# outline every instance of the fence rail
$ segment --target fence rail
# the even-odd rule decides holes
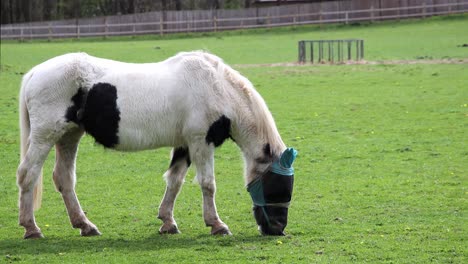
[[[366,21],[388,20],[451,14],[468,13],[468,0],[447,0],[442,4],[435,4],[431,1],[419,0],[420,5],[377,8],[360,8],[354,9],[347,7],[345,11],[335,10],[341,5],[345,5],[346,1],[342,0],[339,5],[326,5],[334,2],[315,3],[299,5],[237,10],[176,11],[158,12],[120,16],[113,16],[89,19],[71,20],[5,25],[1,26],[1,39],[17,39],[22,40],[40,38],[65,38],[70,37],[75,38],[95,36],[135,35],[148,34],[160,34],[216,31],[240,29],[301,25],[308,24],[337,23],[352,23]],[[425,4],[429,1],[433,4]]]

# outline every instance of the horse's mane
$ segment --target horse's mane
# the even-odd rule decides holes
[[[201,52],[204,58],[210,62],[217,70],[218,74],[224,77],[225,80],[234,88],[239,90],[244,96],[243,96],[253,115],[255,122],[255,130],[263,141],[270,144],[272,154],[279,157],[286,147],[279,133],[272,115],[267,106],[264,100],[254,87],[250,81],[228,65],[224,63],[222,59],[212,54],[205,52]]]

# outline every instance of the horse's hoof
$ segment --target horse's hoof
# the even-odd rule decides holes
[[[36,231],[32,232],[29,233],[27,231],[24,236],[24,239],[37,239],[44,238],[43,234],[39,231]]]
[[[232,234],[229,229],[226,225],[223,225],[217,228],[212,228],[211,233],[213,235],[221,235],[223,236],[228,235],[232,235]]]
[[[86,230],[85,229],[81,229],[81,233],[80,231],[81,236],[100,236],[101,234],[97,228],[90,228]]]
[[[179,234],[180,232],[177,226],[178,225],[172,225],[168,228],[167,228],[163,225],[159,230],[159,234]]]

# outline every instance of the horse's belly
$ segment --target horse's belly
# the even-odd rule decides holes
[[[182,140],[175,131],[176,129],[170,125],[166,126],[159,124],[150,118],[144,118],[148,120],[143,124],[134,120],[121,120],[118,133],[118,143],[115,147],[115,149],[125,151],[134,151],[157,148],[167,146],[176,146],[182,144]]]
[[[181,122],[180,109],[168,109],[163,102],[155,97],[148,96],[153,99],[141,98],[129,98],[118,101],[120,112],[120,118],[118,132],[118,144],[114,147],[119,150],[132,151],[151,149],[167,146],[175,146],[183,144],[181,136]]]

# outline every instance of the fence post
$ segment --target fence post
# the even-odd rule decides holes
[[[132,31],[132,38],[133,38],[137,35],[135,34],[136,32],[136,24],[135,26],[136,20],[136,16],[134,12],[133,16]]]
[[[51,22],[49,22],[48,25],[48,41],[51,41],[52,37],[52,33]]]
[[[299,5],[297,5],[296,8],[296,12],[293,16],[293,26],[296,26],[298,18],[300,17]],[[280,17],[279,21],[281,22],[282,20]]]
[[[311,41],[310,44],[311,58],[311,62],[313,65],[314,61],[314,41]]]
[[[374,6],[372,3],[371,7],[370,11],[371,9],[371,22],[375,22],[374,15],[375,17],[374,10]]]
[[[322,63],[323,61],[323,42],[321,39],[319,42],[319,54],[318,63]]]
[[[422,17],[425,18],[426,16],[426,3],[424,0],[423,4],[423,8],[422,13],[423,13]]]
[[[163,24],[164,22],[163,17],[161,12],[160,17],[160,35],[163,36],[164,34],[163,30],[164,30]]]
[[[105,27],[105,33],[104,38],[107,39],[108,35],[108,25],[107,21],[108,17],[106,15],[104,19]]]
[[[338,54],[338,63],[341,63],[342,61],[342,40],[339,40],[337,44]]]
[[[299,53],[298,55],[299,63],[304,63],[305,61],[305,41],[299,41],[298,46]]]
[[[214,32],[217,32],[217,17],[215,16],[214,15],[213,20]]]
[[[351,44],[352,44],[350,40],[347,41],[348,56],[348,61],[352,60],[351,59]]]
[[[322,6],[320,6],[319,15],[319,23],[320,29],[322,26],[322,18],[323,20],[322,13]]]
[[[33,29],[31,27],[31,21],[28,26],[29,28],[29,39],[32,40],[33,38]]]
[[[347,25],[349,22],[349,15],[347,11],[345,13],[345,24]]]
[[[364,57],[364,40],[361,40],[361,58],[363,61]]]
[[[360,50],[359,45],[360,47],[359,42],[360,41],[355,40],[356,50],[356,61],[359,61],[360,55],[359,56],[360,51],[359,53]]]

